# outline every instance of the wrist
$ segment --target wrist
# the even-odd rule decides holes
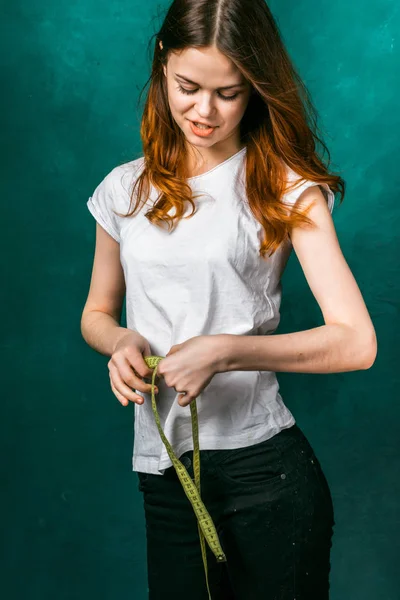
[[[217,373],[221,372],[225,372],[233,370],[233,364],[234,350],[236,339],[234,339],[240,336],[232,334],[220,334],[215,336],[216,341],[215,348],[214,360],[216,371]]]
[[[118,327],[115,332],[112,347],[112,354],[114,354],[116,347],[120,342],[122,339],[128,335],[134,333],[130,329],[122,327]]]

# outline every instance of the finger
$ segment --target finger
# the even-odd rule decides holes
[[[119,391],[125,395],[126,389],[133,388],[138,391],[145,393],[151,393],[152,389],[152,383],[146,383],[136,372],[132,366],[126,358],[126,360],[116,365],[111,365],[112,368],[116,368],[118,374],[115,383],[119,383],[119,378],[122,386],[126,386],[122,388],[118,387]],[[155,393],[158,393],[158,389],[155,385]]]
[[[110,380],[111,388],[114,394],[118,400],[123,406],[127,406],[129,404],[129,400],[120,393],[115,387],[113,383],[111,377],[111,373],[110,375]],[[143,398],[140,396],[136,395],[134,399],[132,401],[138,404],[143,404]]]
[[[150,368],[145,361],[145,357],[135,349],[132,349],[132,351],[127,353],[125,357],[130,369],[132,369],[137,377],[142,378],[151,378],[153,373],[154,369]]]
[[[152,383],[153,377],[152,375],[141,378],[147,383]],[[156,374],[155,379],[155,380],[156,385],[159,381],[160,375]]]
[[[191,402],[194,399],[192,398],[186,394],[182,395],[182,394],[178,396],[178,404],[183,407],[188,406]]]
[[[138,395],[132,388],[142,392],[146,392],[149,387],[151,391],[151,386],[148,386],[138,378],[131,375],[127,377],[129,383],[126,383],[118,368],[113,365],[109,366],[110,374],[110,379],[112,378],[113,385],[120,394],[127,399],[133,401],[137,400]],[[131,379],[133,376],[132,382],[131,384]],[[155,394],[157,391],[155,388]],[[136,380],[138,383],[137,385]]]

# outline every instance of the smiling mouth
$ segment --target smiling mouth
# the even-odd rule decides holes
[[[220,126],[215,126],[204,123],[198,122],[196,122],[192,120],[190,121],[196,125],[197,124],[210,128],[216,128]]]

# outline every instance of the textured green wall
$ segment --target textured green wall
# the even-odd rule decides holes
[[[399,154],[400,119],[397,98],[400,91],[400,4],[394,0],[339,0],[335,2],[308,0],[280,2],[276,0],[270,3],[292,56],[311,92],[326,134],[325,140],[331,152],[334,169],[339,169],[347,184],[346,196],[342,205],[337,201],[333,216],[342,250],[363,294],[378,335],[378,356],[371,370],[328,375],[279,374],[284,397],[316,451],[330,483],[335,506],[336,522],[332,553],[332,600],[398,600],[400,596],[398,566],[400,553],[399,534],[399,403],[399,308],[400,288],[399,265],[399,193],[400,185]],[[307,285],[296,257],[292,254],[290,268],[284,274],[283,331],[300,330],[323,323],[320,311]]]
[[[157,27],[157,12],[169,2],[115,2],[57,3],[38,0],[32,4],[16,1],[3,10],[1,33],[3,207],[7,210],[1,238],[3,276],[2,363],[2,478],[3,554],[1,562],[2,596],[8,600],[146,599],[145,525],[141,498],[131,464],[134,406],[122,407],[110,390],[106,357],[96,353],[80,338],[80,316],[87,295],[94,249],[95,223],[86,207],[87,198],[107,172],[118,163],[141,155],[137,96],[148,75],[147,40]],[[399,537],[399,411],[398,400],[399,278],[398,274],[399,186],[399,41],[400,13],[398,3],[392,0],[275,2],[271,4],[290,51],[314,98],[334,164],[348,183],[346,200],[333,214],[343,252],[359,284],[378,332],[379,354],[372,370],[330,375],[278,374],[282,395],[317,452],[331,486],[336,510],[336,526],[332,556],[332,600],[398,600],[400,592],[398,575]],[[294,254],[285,273],[280,333],[322,325],[322,316],[308,288]]]

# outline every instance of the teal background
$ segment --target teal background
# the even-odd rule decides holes
[[[3,532],[0,586],[6,600],[147,599],[144,514],[135,472],[131,471],[133,432],[133,406],[121,407],[109,387],[108,358],[93,351],[80,336],[80,317],[88,292],[95,240],[95,223],[85,204],[97,184],[116,164],[141,156],[137,97],[149,74],[148,38],[156,31],[169,2],[95,2],[75,3],[38,1],[29,4],[18,1],[4,5],[1,29],[2,208],[6,211],[1,239],[2,287],[1,363],[2,367],[1,471]],[[337,516],[332,551],[332,600],[399,600],[400,592],[398,571],[399,543],[399,334],[399,153],[400,7],[393,0],[274,2],[270,4],[292,57],[312,94],[332,157],[332,168],[340,171],[348,186],[344,204],[337,203],[333,216],[342,249],[366,301],[378,335],[378,356],[371,370],[327,375],[278,373],[282,396],[316,451],[331,487]],[[308,329],[324,323],[293,252],[283,279],[282,321],[278,333]]]

